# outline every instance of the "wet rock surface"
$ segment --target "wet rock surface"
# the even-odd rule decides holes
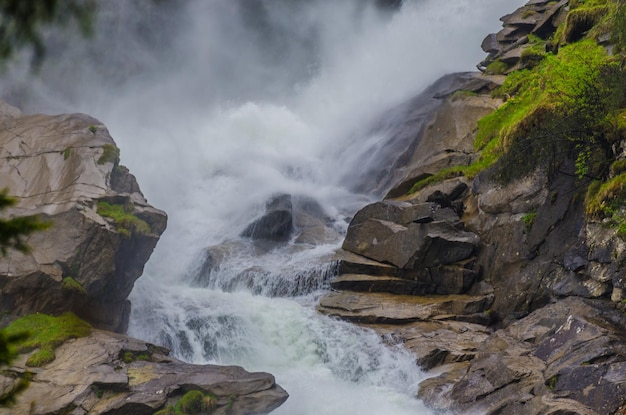
[[[572,160],[567,160],[552,174],[539,170],[526,177],[502,185],[488,169],[472,178],[454,177],[426,185],[414,186],[443,168],[467,165],[481,155],[472,148],[477,121],[501,103],[484,94],[488,88],[474,95],[442,94],[443,102],[417,134],[396,169],[385,200],[367,206],[353,217],[342,249],[337,255],[339,275],[329,283],[335,291],[320,300],[319,311],[376,330],[389,345],[402,345],[414,353],[417,364],[433,376],[420,383],[417,395],[436,410],[464,413],[531,415],[579,414],[592,415],[622,415],[626,409],[626,333],[624,283],[626,246],[615,230],[586,218]],[[553,2],[536,0],[503,18],[503,30],[486,38],[482,46],[489,55],[482,67],[496,60],[506,60],[510,68],[521,69],[530,34],[546,39],[568,14],[568,1]],[[435,243],[429,233],[445,229]],[[489,82],[503,82],[494,76]]]

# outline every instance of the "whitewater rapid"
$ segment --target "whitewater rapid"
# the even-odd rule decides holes
[[[445,73],[472,70],[485,56],[479,45],[486,34],[500,30],[499,17],[525,3],[520,0],[405,0],[400,11],[379,10],[373,0],[311,0],[307,1],[191,0],[178,7],[167,2],[103,0],[95,40],[71,42],[71,46],[52,51],[38,78],[32,79],[17,67],[11,70],[23,110],[54,112],[81,111],[102,119],[122,150],[122,161],[135,175],[150,203],[169,213],[168,227],[131,295],[132,309],[129,334],[171,348],[175,355],[189,362],[242,365],[246,370],[271,372],[291,396],[275,413],[293,415],[394,415],[431,413],[414,397],[423,375],[405,350],[389,347],[373,332],[317,314],[314,309],[332,274],[332,254],[340,245],[352,214],[380,195],[355,191],[354,184],[376,164],[372,156],[386,141],[385,130],[373,133],[371,128],[383,112],[414,96]],[[266,251],[239,236],[249,223],[263,214],[266,201],[278,193],[313,200],[324,214],[328,233],[322,242],[297,244],[295,240]],[[199,279],[210,247],[229,247],[218,268]]]

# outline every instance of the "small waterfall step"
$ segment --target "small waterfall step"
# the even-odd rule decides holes
[[[382,293],[341,291],[330,293],[321,299],[317,310],[323,314],[362,324],[406,324],[417,321],[448,320],[477,322],[484,319],[485,310],[489,307],[492,301],[491,296],[449,295],[441,296],[417,296]]]

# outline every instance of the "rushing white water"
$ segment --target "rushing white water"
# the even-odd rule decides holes
[[[370,124],[385,110],[413,96],[446,72],[470,70],[485,56],[478,46],[485,35],[499,29],[498,18],[524,2],[520,0],[405,0],[400,11],[382,11],[369,0],[197,0],[170,7],[169,14],[158,13],[150,2],[109,0],[101,12],[100,37],[63,50],[58,59],[48,59],[40,80],[24,80],[34,91],[21,92],[22,105],[32,110],[88,112],[104,121],[122,150],[122,161],[134,173],[150,202],[169,213],[168,227],[131,296],[133,307],[129,334],[171,347],[176,355],[188,361],[243,365],[248,370],[271,372],[291,396],[276,414],[333,414],[425,414],[429,412],[414,396],[422,375],[407,352],[386,347],[374,333],[318,315],[314,306],[332,270],[328,257],[338,247],[351,215],[374,196],[352,192],[349,178],[364,175],[370,149],[384,144],[384,133],[368,134]],[[282,192],[304,200],[314,200],[324,219],[326,234],[317,244],[291,242],[268,250],[239,237],[242,230],[262,213],[267,199]],[[197,277],[210,246],[220,246],[225,258],[200,283]]]

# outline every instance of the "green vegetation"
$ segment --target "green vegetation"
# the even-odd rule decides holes
[[[110,162],[114,164],[114,165],[118,165],[120,160],[120,152],[119,148],[112,144],[105,144],[101,147],[103,151],[97,162],[100,165]]]
[[[90,125],[88,128],[91,133],[94,134],[97,132],[97,127],[94,125]]]
[[[488,74],[497,75],[504,74],[509,68],[507,64],[499,60],[496,60],[488,65],[485,71]]]
[[[152,359],[150,352],[141,352],[125,350],[121,352],[120,359],[125,363],[129,364],[135,361],[151,361]]]
[[[66,291],[71,292],[77,293],[82,295],[86,295],[87,293],[85,289],[82,285],[82,284],[75,280],[74,278],[70,277],[65,277],[62,279],[61,286],[62,290]]]
[[[559,375],[555,375],[546,380],[546,383],[545,383],[551,391],[554,391],[559,378]]]
[[[625,78],[618,62],[592,40],[585,40],[560,48],[558,55],[548,54],[535,69],[520,71],[509,76],[500,92],[514,96],[479,125],[477,143],[497,135],[502,154],[499,172],[501,177],[506,181],[528,174],[538,167],[545,167],[552,173],[568,154],[578,162],[578,173],[582,176],[600,174],[610,156],[611,147],[617,136],[614,119],[623,100]]]
[[[149,234],[151,229],[148,223],[134,215],[132,210],[132,206],[126,206],[117,204],[113,204],[103,201],[98,201],[97,213],[102,216],[112,219],[118,232],[126,237],[130,237],[133,233],[144,234]]]
[[[31,216],[8,219],[0,219],[0,254],[5,257],[8,249],[16,249],[23,252],[28,252],[29,249],[23,238],[36,231],[48,228],[50,224],[42,221],[37,217]],[[4,329],[0,331],[0,365],[5,364],[10,364],[16,354],[15,346],[27,340],[28,336],[27,332],[19,332]],[[7,406],[13,403],[16,395],[28,387],[30,380],[30,372],[25,372],[15,382],[12,387],[3,390],[0,394],[0,406]],[[0,191],[0,211],[16,203],[15,199],[8,196],[7,189]]]
[[[55,357],[55,349],[69,339],[74,338],[84,337],[90,334],[92,326],[77,317],[72,312],[67,312],[58,317],[54,317],[49,315],[39,313],[27,315],[12,322],[5,330],[6,336],[15,336],[20,335],[21,339],[15,343],[18,353],[25,353],[37,349],[39,350],[32,354],[27,361],[26,365],[32,367],[39,367],[53,361]]]
[[[610,33],[614,51],[626,51],[626,0],[578,0],[570,2],[570,14],[551,39],[545,40],[531,35],[521,59],[523,68],[509,73],[503,85],[493,93],[506,101],[495,111],[479,120],[474,146],[478,156],[471,165],[449,167],[415,182],[410,192],[415,192],[435,182],[462,175],[471,178],[488,167],[493,177],[504,184],[543,168],[549,175],[558,171],[568,159],[575,165],[575,174],[581,185],[589,184],[586,199],[587,216],[615,227],[619,235],[626,240],[626,159],[616,160],[620,140],[626,140],[626,56],[622,53],[609,54],[606,47],[597,43],[597,39]],[[487,70],[488,73],[503,73],[511,70],[504,63],[495,60]],[[528,231],[536,219],[536,212],[530,212],[522,218]]]
[[[568,43],[577,41],[581,39],[591,31],[594,27],[600,23],[603,17],[607,16],[609,10],[606,4],[606,1],[602,2],[595,2],[603,4],[597,5],[586,4],[577,6],[577,8],[572,8],[568,14],[562,33],[562,37],[561,41]]]
[[[29,252],[29,247],[23,239],[34,232],[48,229],[52,223],[42,221],[38,216],[25,216],[8,219],[0,219],[0,253],[4,256],[9,248],[24,252]],[[6,189],[0,191],[0,211],[8,207],[12,206],[16,203],[16,199],[8,196]]]
[[[522,52],[521,57],[521,62],[525,68],[531,68],[535,66],[545,58],[548,54],[547,49],[547,42],[537,36],[533,35],[529,35],[529,46]]]
[[[25,47],[30,47],[33,51],[33,64],[37,67],[42,61],[45,54],[45,48],[42,33],[50,26],[62,26],[67,24],[71,21],[75,21],[84,36],[91,35],[93,19],[95,12],[96,4],[95,0],[57,0],[35,1],[13,0],[1,0],[0,5],[0,62],[8,60],[18,50]]]
[[[62,153],[65,161],[66,160],[69,158],[69,157],[71,153],[71,148],[67,147]]]
[[[216,409],[218,404],[217,397],[210,392],[204,393],[198,390],[192,390],[183,395],[174,406],[169,406],[155,413],[154,415],[200,415],[211,414]],[[231,397],[228,404],[232,407],[235,397]]]
[[[536,211],[533,211],[526,214],[522,217],[522,221],[523,221],[526,227],[526,231],[529,232],[536,219],[537,213]]]
[[[467,90],[457,90],[451,95],[450,99],[453,101],[475,96],[479,96],[476,92]]]
[[[591,218],[601,220],[605,220],[608,224],[617,229],[617,235],[626,240],[626,173],[622,173],[605,182],[595,181],[590,184],[588,188],[585,202],[587,215]]]

